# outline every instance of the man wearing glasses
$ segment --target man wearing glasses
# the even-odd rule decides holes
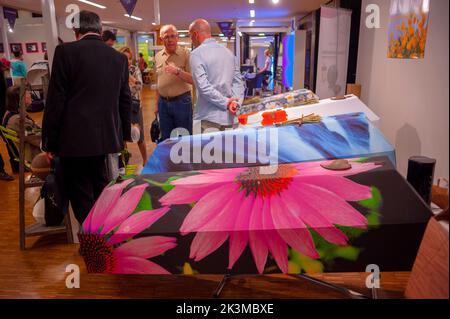
[[[188,50],[178,46],[178,32],[175,26],[171,25],[165,25],[160,30],[160,36],[163,41],[165,49],[157,53],[155,57],[157,78],[157,92],[158,96],[157,109],[159,116],[161,135],[161,141],[170,138],[171,134],[174,129],[183,128],[192,135],[192,104],[191,91],[193,82],[190,67],[190,54]],[[180,135],[175,133],[174,135]]]

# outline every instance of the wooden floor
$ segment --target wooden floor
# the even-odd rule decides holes
[[[78,255],[78,245],[67,243],[65,235],[27,239],[27,251],[20,251],[19,246],[18,213],[18,175],[15,182],[0,182],[0,298],[209,298],[220,281],[221,276],[155,276],[95,275],[87,274],[82,258]],[[223,289],[222,298],[345,298],[343,294],[319,287],[306,281],[283,275],[236,277]],[[383,273],[381,277],[381,288],[379,298],[402,298],[410,273]],[[315,276],[320,279],[370,295],[370,291],[365,288],[366,273],[347,273],[345,274],[327,274]],[[150,155],[155,146],[149,139],[149,127],[154,118],[155,94],[146,87],[143,95],[144,119],[148,151]],[[81,289],[67,289],[65,283],[67,274],[65,270],[68,264],[78,264],[81,270]],[[28,190],[26,203],[27,211],[27,223],[33,223],[31,209],[38,195],[38,190]],[[141,163],[140,155],[135,145],[129,145],[133,155],[131,162],[137,164]],[[1,154],[7,165],[6,170],[10,171],[5,145],[0,141]],[[43,114],[33,114],[34,118],[40,123]]]

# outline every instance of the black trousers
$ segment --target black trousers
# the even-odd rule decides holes
[[[109,184],[108,176],[107,155],[102,156],[88,157],[61,157],[60,161],[63,178],[64,188],[66,195],[71,203],[74,214],[80,224],[84,222],[90,211],[103,190]]]
[[[4,163],[3,159],[0,153],[0,173],[3,172],[5,172]]]

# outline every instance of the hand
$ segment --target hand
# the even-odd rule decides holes
[[[229,100],[228,98],[228,103],[227,105],[229,112],[233,113],[231,114],[236,114],[237,109],[238,105],[238,99],[236,98],[230,98]]]
[[[46,152],[45,154],[49,162],[53,161],[54,157],[55,157],[55,154],[51,152]]]
[[[129,78],[129,84],[134,85],[137,81],[137,80],[134,76],[130,75]]]
[[[164,71],[169,74],[175,75],[179,75],[179,68],[174,65],[175,64],[170,63],[165,66]]]

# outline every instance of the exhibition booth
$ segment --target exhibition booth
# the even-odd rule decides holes
[[[143,73],[144,124],[147,146],[151,152],[147,163],[137,170],[134,147],[117,154],[123,161],[122,171],[117,170],[82,224],[77,222],[68,203],[57,202],[54,207],[66,205],[63,217],[51,226],[47,219],[49,203],[43,195],[38,208],[29,192],[37,193],[54,174],[43,153],[30,158],[29,144],[40,147],[41,130],[25,130],[27,112],[37,121],[41,120],[50,79],[54,49],[58,44],[75,41],[73,33],[65,25],[64,5],[51,0],[41,2],[0,0],[1,56],[6,78],[21,85],[20,92],[33,91],[34,106],[41,102],[42,109],[28,109],[23,98],[18,113],[21,119],[18,132],[1,125],[3,159],[15,149],[19,170],[17,188],[0,188],[13,199],[16,219],[5,227],[19,229],[10,243],[19,255],[34,249],[33,238],[65,233],[69,246],[76,247],[76,260],[86,276],[149,275],[220,275],[220,283],[211,294],[220,298],[227,282],[237,276],[292,275],[324,288],[339,291],[344,299],[388,298],[391,291],[380,284],[379,272],[409,274],[398,290],[401,298],[448,298],[448,186],[441,185],[448,177],[448,16],[448,2],[432,0],[314,1],[298,4],[293,1],[240,1],[211,5],[215,9],[201,11],[213,26],[212,38],[234,54],[245,86],[245,98],[237,110],[233,125],[222,130],[202,130],[200,123],[194,120],[192,135],[180,134],[164,141],[149,141],[159,123],[153,112],[157,79],[156,54],[165,48],[158,34],[164,24],[174,23],[178,28],[178,45],[194,51],[187,27],[193,14],[190,9],[171,18],[172,5],[158,1],[130,1],[102,1],[104,9],[75,0],[84,9],[96,11],[103,20],[103,29],[113,31],[117,39],[114,48],[131,47],[135,64],[140,53],[146,64]],[[362,289],[326,280],[326,274],[376,273],[369,284],[360,282]],[[27,75],[19,80],[11,72],[17,50],[22,53]],[[193,88],[194,109],[199,93]],[[249,10],[251,16],[242,16],[238,10]],[[11,290],[3,295],[15,298]]]

